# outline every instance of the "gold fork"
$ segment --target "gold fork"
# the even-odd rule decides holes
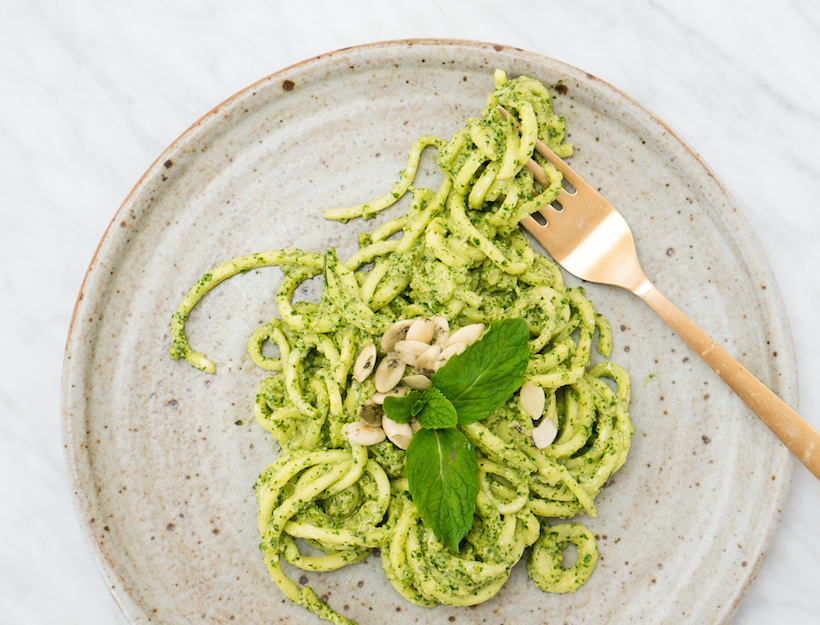
[[[658,291],[645,276],[638,259],[632,234],[625,220],[615,208],[541,141],[536,141],[535,149],[557,168],[574,189],[574,193],[562,188],[557,197],[560,209],[550,206],[539,211],[546,223],[542,225],[531,215],[520,222],[563,268],[582,280],[623,287],[638,296],[666,321],[685,342],[700,356],[816,477],[820,480],[820,434],[762,383],[727,353]],[[531,158],[526,167],[541,184],[547,185],[543,169]],[[499,105],[499,110],[517,125],[517,120]]]

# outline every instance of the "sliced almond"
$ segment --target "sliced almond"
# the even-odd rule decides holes
[[[413,340],[422,342],[428,345],[431,343],[436,327],[435,322],[431,319],[424,317],[418,317],[410,327],[405,338],[407,340]]]
[[[382,428],[387,438],[395,445],[401,449],[406,450],[409,445],[414,433],[410,423],[400,424],[384,416],[382,422]]]
[[[441,347],[437,345],[432,345],[419,357],[415,366],[419,373],[428,377],[432,376],[435,372],[437,368],[436,365],[437,360],[441,353]]]
[[[439,368],[445,364],[453,356],[461,353],[466,350],[467,344],[463,342],[459,342],[443,349],[436,362],[436,368]]]
[[[409,422],[409,423],[414,434],[418,432],[418,431],[423,428],[418,419],[414,417]]]
[[[445,348],[450,346],[459,342],[463,342],[467,345],[469,345],[476,341],[481,335],[485,324],[479,323],[465,326],[461,328],[449,336],[448,340],[445,344]]]
[[[397,356],[395,352],[389,352],[382,360],[378,366],[375,373],[374,380],[377,391],[385,393],[395,387],[399,382],[404,374],[407,365]]]
[[[363,382],[370,374],[374,370],[376,361],[377,353],[376,347],[374,343],[370,343],[363,348],[354,364],[353,371],[353,376],[356,381]]]
[[[435,325],[435,329],[432,338],[431,343],[443,347],[449,338],[449,323],[446,317],[440,316],[432,319]]]
[[[432,381],[426,376],[420,374],[416,374],[405,377],[401,379],[402,384],[412,389],[423,390],[432,387]]]
[[[555,439],[557,432],[556,426],[550,418],[544,418],[540,424],[532,430],[532,435],[535,446],[539,449],[543,449],[550,445]]]
[[[382,418],[384,414],[382,407],[371,401],[366,401],[359,406],[358,415],[357,415],[360,421],[372,427],[376,427],[381,425]]]
[[[400,387],[398,386],[384,393],[377,392],[371,396],[371,400],[374,404],[381,405],[384,403],[384,399],[389,396],[398,397],[404,396],[408,392],[406,388]]]
[[[522,409],[530,416],[533,421],[539,420],[542,416],[546,400],[545,393],[542,387],[537,386],[531,382],[527,381],[522,386],[519,392],[520,404]]]
[[[403,340],[397,342],[394,347],[395,352],[402,361],[408,365],[413,366],[417,366],[418,358],[430,348],[430,344],[414,340]]]
[[[384,352],[387,353],[394,351],[394,347],[397,342],[406,338],[408,330],[415,320],[410,319],[404,319],[406,320],[401,320],[392,325],[383,335],[381,341],[381,347]]]
[[[358,421],[344,425],[342,429],[344,435],[351,443],[366,446],[375,445],[385,440],[386,435],[380,426],[375,428]]]

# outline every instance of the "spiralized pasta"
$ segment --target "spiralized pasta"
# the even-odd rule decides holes
[[[581,513],[596,516],[594,500],[608,478],[623,464],[630,444],[629,375],[609,361],[589,366],[596,328],[598,352],[608,358],[611,348],[610,326],[578,288],[567,288],[556,265],[534,251],[517,224],[525,216],[553,202],[561,187],[561,173],[532,150],[537,136],[562,157],[572,152],[564,140],[564,120],[553,113],[548,90],[536,80],[522,76],[509,81],[497,70],[494,90],[480,118],[471,119],[448,141],[424,136],[412,145],[407,166],[391,193],[367,204],[324,212],[327,219],[370,218],[412,192],[408,211],[359,237],[359,252],[343,263],[332,249],[321,255],[291,248],[238,257],[207,273],[190,291],[173,317],[170,355],[211,373],[215,363],[189,347],[183,326],[192,308],[204,294],[230,276],[261,266],[279,265],[285,276],[275,299],[280,314],[256,330],[247,342],[252,362],[272,373],[261,382],[254,403],[255,420],[282,446],[283,454],[262,472],[256,484],[262,552],[272,578],[288,598],[333,623],[351,623],[324,603],[310,587],[297,587],[283,572],[282,561],[308,571],[329,571],[360,561],[378,547],[386,577],[405,599],[419,605],[473,605],[495,595],[529,547],[528,574],[544,592],[574,592],[588,579],[597,558],[596,542],[588,530],[575,523],[552,523]],[[523,317],[530,326],[530,358],[525,380],[545,389],[544,416],[558,427],[555,441],[540,450],[532,444],[533,419],[521,408],[519,394],[481,421],[459,427],[478,457],[479,491],[473,526],[456,552],[445,546],[423,522],[409,493],[403,451],[387,440],[372,446],[351,445],[343,433],[343,426],[357,420],[357,407],[376,392],[371,378],[358,383],[350,374],[358,353],[400,318],[446,316],[451,328]],[[436,191],[411,186],[424,148],[435,147],[444,180]],[[301,283],[322,273],[326,284],[319,303],[292,302],[293,292]],[[523,166],[532,156],[543,169],[549,185],[541,186]],[[562,566],[562,554],[569,542],[577,546],[578,557],[571,567]],[[520,120],[520,132],[495,109],[500,103]],[[303,555],[298,539],[326,555]],[[277,358],[262,355],[267,342],[279,348]]]

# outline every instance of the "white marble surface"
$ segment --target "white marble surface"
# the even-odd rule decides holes
[[[0,508],[0,618],[3,623],[125,624],[97,571],[74,514],[60,441],[59,392],[63,350],[74,301],[95,247],[120,203],[151,162],[187,127],[216,104],[257,79],[307,57],[351,45],[389,39],[435,37],[483,40],[520,47],[567,62],[614,84],[655,112],[700,152],[739,203],[760,238],[782,292],[794,336],[801,383],[800,412],[813,425],[820,428],[820,361],[814,353],[820,334],[816,320],[820,304],[820,79],[820,3],[806,1],[574,2],[460,0],[393,3],[373,1],[204,1],[2,0],[0,9],[0,262],[4,268],[0,282]],[[734,625],[817,624],[820,612],[820,484],[798,463],[782,523],[759,576],[733,619]]]

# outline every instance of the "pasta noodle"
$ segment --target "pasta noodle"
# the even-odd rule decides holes
[[[359,252],[343,263],[332,248],[323,255],[290,248],[238,257],[206,273],[183,300],[172,319],[170,355],[211,373],[215,363],[190,348],[183,327],[192,308],[209,290],[233,275],[261,266],[279,266],[285,275],[275,299],[280,315],[254,331],[247,350],[254,363],[272,373],[261,381],[254,403],[255,420],[282,446],[283,454],[260,474],[256,486],[260,547],[271,576],[287,598],[335,624],[351,623],[320,599],[309,586],[299,588],[283,573],[282,562],[310,571],[329,571],[360,561],[378,547],[386,577],[405,599],[419,605],[472,605],[492,598],[529,547],[528,572],[543,592],[575,592],[588,578],[598,557],[594,537],[579,523],[554,523],[581,513],[596,516],[594,500],[608,478],[624,463],[633,429],[627,410],[631,385],[625,371],[609,361],[589,366],[596,329],[598,351],[607,358],[611,349],[610,326],[579,289],[566,286],[556,265],[535,252],[518,226],[519,219],[553,202],[561,187],[561,174],[536,153],[549,185],[543,187],[522,167],[532,156],[536,137],[562,156],[570,155],[562,118],[553,113],[549,93],[542,84],[526,76],[511,80],[497,70],[494,90],[480,118],[471,119],[450,141],[424,136],[411,147],[407,166],[391,193],[367,204],[324,212],[327,219],[370,218],[412,192],[408,211],[359,238]],[[420,317],[445,316],[451,328],[521,317],[530,325],[530,357],[525,379],[544,390],[545,405],[541,419],[552,421],[558,436],[542,449],[533,445],[533,418],[523,410],[519,394],[481,421],[459,426],[477,455],[479,488],[472,528],[456,551],[445,546],[423,522],[408,489],[403,452],[389,440],[368,446],[349,443],[344,426],[357,421],[358,408],[376,392],[372,376],[358,382],[351,373],[357,355],[398,320]],[[444,180],[436,191],[412,187],[422,150],[435,147]],[[319,303],[290,302],[299,284],[322,273],[326,284]],[[573,566],[562,566],[562,552],[572,542],[579,553]],[[495,109],[499,103],[521,120],[520,132]],[[278,357],[264,356],[262,347],[269,342],[278,347]],[[304,555],[297,541],[322,551],[324,555]]]

